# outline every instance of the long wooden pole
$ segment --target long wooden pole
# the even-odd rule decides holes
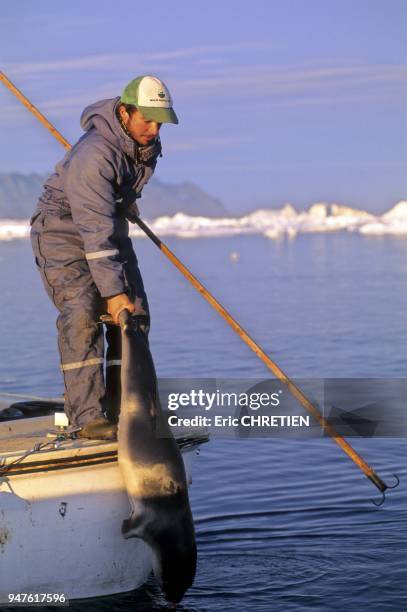
[[[320,425],[333,439],[361,470],[374,485],[383,493],[389,487],[351,446],[332,426],[323,416],[318,409],[304,394],[299,388],[285,373],[264,351],[249,335],[244,329],[175,255],[152,231],[141,219],[137,218],[136,222],[139,226],[154,243],[210,304],[226,321],[240,337],[265,364],[282,383],[286,385],[291,394],[297,399],[306,410],[310,412]],[[26,97],[11,82],[1,71],[0,79],[16,96],[62,144],[68,150],[72,147],[62,135]]]
[[[31,111],[34,115],[62,144],[66,149],[70,149],[71,145],[62,135],[46,118],[25,96],[6,76],[3,72],[0,71],[0,79],[6,86],[20,101],[27,108]]]

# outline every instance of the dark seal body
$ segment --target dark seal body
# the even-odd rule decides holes
[[[151,547],[153,555],[153,571],[168,602],[178,603],[188,588],[192,585],[196,570],[196,548],[194,527],[189,502],[185,471],[181,454],[162,411],[158,396],[156,375],[146,336],[139,326],[137,317],[132,317],[126,309],[120,316],[122,335],[122,354],[121,377],[122,395],[118,431],[118,459],[132,509],[131,517],[123,522],[122,531],[125,538],[139,537]],[[159,425],[160,438],[156,430]]]

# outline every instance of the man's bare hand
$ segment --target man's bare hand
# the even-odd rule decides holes
[[[119,324],[119,315],[122,310],[126,309],[132,313],[135,311],[135,306],[126,294],[122,293],[107,299],[107,311],[112,317],[115,324]]]

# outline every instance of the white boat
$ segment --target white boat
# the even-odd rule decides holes
[[[145,582],[151,570],[151,557],[147,545],[139,539],[125,540],[121,533],[121,522],[130,515],[130,506],[117,461],[117,443],[58,437],[55,427],[54,410],[61,410],[62,405],[27,402],[10,409],[0,408],[0,593],[3,599],[8,594],[26,593],[37,594],[61,594],[68,600],[113,594],[133,590]],[[209,439],[205,429],[182,430],[178,428],[174,434],[182,454],[189,482],[191,482],[191,465],[200,445]],[[19,406],[27,406],[22,415]]]

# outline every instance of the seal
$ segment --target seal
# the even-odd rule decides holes
[[[187,482],[182,457],[161,407],[158,394],[156,374],[146,335],[142,329],[142,316],[131,316],[126,309],[119,316],[122,333],[121,402],[118,430],[118,461],[128,494],[132,511],[130,517],[122,523],[122,532],[125,538],[139,537],[151,547],[153,559],[153,570],[166,599],[174,605],[180,601],[186,591],[192,584],[195,576],[197,555],[193,519],[189,503]]]

